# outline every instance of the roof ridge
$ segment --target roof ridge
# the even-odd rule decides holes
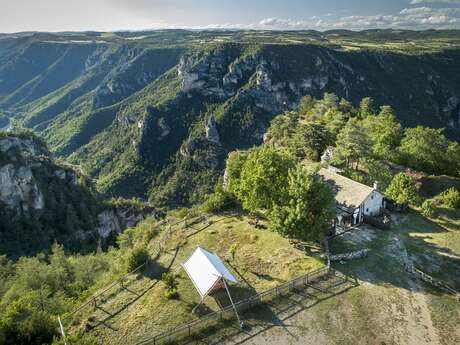
[[[348,177],[337,173],[333,171],[326,168],[321,168],[320,171],[322,170],[326,170],[328,172],[332,174],[334,174],[352,182],[358,184],[367,188],[372,191],[376,190],[374,188],[365,184],[352,179]]]

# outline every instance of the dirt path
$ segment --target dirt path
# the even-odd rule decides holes
[[[431,344],[435,345],[440,343],[439,337],[436,329],[433,324],[427,298],[423,285],[412,277],[408,276],[408,282],[410,289],[401,291],[406,297],[408,303],[400,305],[405,309],[406,314],[407,328],[405,332],[407,336],[407,345]],[[397,257],[401,264],[406,266],[412,264],[411,258],[407,251],[404,241],[397,232],[392,237],[392,242],[383,250],[388,254]],[[392,217],[395,224],[400,224],[404,221],[396,217]]]
[[[408,292],[410,300],[410,307],[415,313],[414,317],[408,318],[407,332],[408,338],[407,345],[433,344],[434,345],[441,344],[439,338],[437,331],[433,324],[429,307],[426,295],[424,294],[423,287],[417,282],[411,280],[411,284],[413,287],[413,292]]]

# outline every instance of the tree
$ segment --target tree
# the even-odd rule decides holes
[[[356,111],[353,106],[352,103],[347,100],[343,98],[341,98],[338,107],[341,112],[344,113],[352,115]],[[351,115],[350,117],[352,117]]]
[[[294,165],[294,161],[289,155],[284,152],[271,147],[264,146],[250,151],[246,160],[243,164],[239,180],[237,184],[236,193],[237,198],[241,201],[244,208],[251,211],[255,211],[258,209],[263,209],[270,210],[276,204],[281,204],[286,201],[287,196],[286,191],[288,172]]]
[[[338,134],[345,126],[346,125],[349,118],[349,114],[347,115],[346,115],[337,109],[329,109],[325,114],[322,122],[326,125],[325,126],[332,135],[332,139],[335,140]]]
[[[0,317],[0,337],[3,332],[4,342],[1,344],[10,345],[24,345],[28,344],[33,345],[38,345],[50,343],[57,334],[57,329],[55,321],[47,311],[43,310],[40,306],[36,304],[36,293],[32,292],[28,293],[20,297],[8,305]]]
[[[306,116],[304,115],[306,115],[312,110],[315,105],[316,101],[316,99],[315,99],[309,95],[308,95],[301,98],[299,106],[299,114]]]
[[[226,164],[226,168],[224,176],[224,182],[223,180],[224,189],[236,195],[238,194],[239,187],[240,183],[240,178],[244,163],[245,163],[248,157],[248,152],[244,151],[234,151],[229,154]]]
[[[337,137],[335,155],[334,160],[343,161],[345,162],[346,167],[352,167],[353,163],[356,163],[355,169],[357,169],[359,161],[369,156],[371,149],[371,141],[361,123],[358,119],[354,118],[349,120],[344,128],[342,129]]]
[[[374,101],[373,99],[369,97],[366,97],[362,99],[359,106],[359,116],[362,118],[364,118],[371,115],[374,115]]]
[[[448,160],[446,170],[445,168],[445,173],[454,176],[460,176],[460,144],[456,142],[450,141],[452,142],[449,142],[447,151],[446,156]]]
[[[288,149],[296,156],[302,159],[307,158],[314,161],[319,161],[321,155],[327,147],[333,144],[333,136],[325,126],[317,123],[310,122],[298,126],[293,136],[288,145]]]
[[[416,203],[418,199],[418,196],[413,178],[403,173],[398,173],[400,174],[395,175],[392,180],[385,193],[390,198],[395,202],[399,204],[405,204]]]
[[[316,120],[320,120],[328,110],[335,109],[339,108],[338,107],[338,98],[335,94],[331,93],[325,93],[322,100],[318,101],[315,102],[314,106],[310,112],[309,113],[311,119]]]
[[[366,159],[364,162],[364,167],[367,172],[367,180],[366,184],[372,186],[374,182],[377,182],[380,190],[384,190],[388,187],[392,180],[392,174],[390,169],[384,164],[380,161],[372,159]]]
[[[335,201],[330,187],[320,178],[313,174],[307,174],[303,168],[299,166],[289,172],[288,183],[288,202],[275,205],[270,215],[272,229],[277,232],[285,236],[306,240],[321,240],[328,231],[335,216]]]
[[[377,158],[395,161],[397,157],[395,157],[396,148],[399,146],[402,136],[402,129],[400,124],[393,113],[392,108],[384,105],[380,114],[367,116],[363,121],[363,126],[368,134],[372,142],[372,149],[373,153]]]
[[[433,174],[446,172],[448,164],[451,164],[449,157],[446,157],[449,147],[449,143],[443,134],[443,129],[437,129],[420,126],[413,128],[407,128],[404,132],[404,136],[401,142],[400,151],[403,159],[405,163],[414,168]]]
[[[264,139],[265,143],[268,143],[283,147],[288,146],[288,143],[294,134],[298,126],[299,118],[298,113],[294,112],[289,112],[282,115],[278,116],[273,119]]]

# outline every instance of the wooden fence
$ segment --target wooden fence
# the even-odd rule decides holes
[[[417,268],[414,265],[410,264],[406,266],[406,270],[410,273],[416,276],[422,280],[434,286],[442,289],[456,296],[457,299],[460,303],[460,292],[456,290],[444,282],[437,279]]]
[[[87,299],[88,300],[72,311],[65,315],[62,319],[63,321],[76,314],[84,309],[89,306],[96,307],[99,301],[103,301],[106,296],[113,294],[118,292],[120,288],[125,288],[129,283],[129,278],[141,270],[148,264],[148,260],[142,264],[131,271],[116,279],[93,295]],[[171,224],[169,224],[167,220],[162,221],[155,226],[158,227],[163,225],[168,224],[168,228],[163,234],[160,240],[155,243],[155,247],[151,256],[154,258],[161,254],[163,243],[170,239],[172,227],[184,223],[187,227],[187,222],[191,223],[194,220],[188,220],[186,217],[181,220]]]
[[[323,268],[313,271],[299,277],[295,278],[275,287],[256,294],[246,299],[244,299],[232,305],[230,305],[218,311],[213,312],[193,321],[186,323],[142,341],[135,345],[156,345],[160,344],[171,343],[178,339],[191,336],[197,334],[213,324],[221,320],[233,318],[235,315],[234,306],[238,313],[261,304],[272,301],[282,296],[286,296],[296,289],[302,289],[309,284],[331,275],[336,275],[341,276],[348,281],[348,277],[328,267]]]

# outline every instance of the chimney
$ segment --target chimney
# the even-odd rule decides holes
[[[373,189],[376,190],[378,190],[378,182],[376,181],[374,181],[373,185]]]

